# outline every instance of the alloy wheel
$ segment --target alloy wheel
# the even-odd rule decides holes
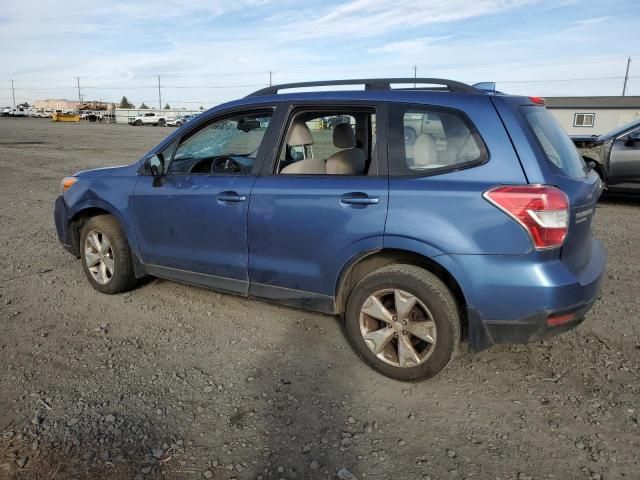
[[[114,258],[112,245],[106,235],[99,230],[95,229],[89,231],[85,239],[84,254],[87,267],[93,279],[100,284],[104,285],[110,282],[113,277],[114,271]]]
[[[388,364],[403,368],[415,367],[425,362],[434,350],[437,339],[436,326],[433,318],[427,307],[415,296],[403,290],[397,289],[385,289],[377,291],[366,298],[361,308],[360,315],[360,331],[367,346],[376,357]]]

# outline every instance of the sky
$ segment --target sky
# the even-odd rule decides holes
[[[119,102],[123,94],[136,105],[158,106],[158,75],[161,83],[162,103],[185,108],[207,107],[242,96],[268,84],[270,75],[273,83],[349,78],[388,77],[440,77],[467,82],[496,81],[499,90],[509,93],[548,96],[581,95],[620,95],[628,56],[632,58],[627,94],[640,96],[640,3],[636,0],[349,0],[162,0],[146,1],[124,0],[0,0],[0,106],[11,104],[11,83],[14,79],[16,103],[47,98],[78,99],[78,76],[83,99]]]

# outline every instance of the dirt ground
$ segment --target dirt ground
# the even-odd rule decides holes
[[[55,124],[45,119],[0,119],[0,478],[173,479],[420,479],[640,479],[640,271],[640,199],[609,197],[600,202],[595,218],[595,233],[609,251],[608,273],[600,299],[581,327],[560,337],[526,346],[500,346],[478,354],[462,353],[444,374],[429,382],[405,385],[383,377],[366,367],[349,348],[338,319],[155,279],[147,280],[131,293],[109,297],[93,291],[84,277],[80,263],[60,247],[53,224],[53,206],[61,178],[78,170],[132,162],[170,132],[169,128],[84,124]]]

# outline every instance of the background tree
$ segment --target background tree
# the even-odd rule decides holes
[[[170,110],[171,108],[169,104],[167,103],[166,102],[164,109],[166,110]]]
[[[149,109],[149,108],[144,102],[140,105],[139,109]]]
[[[199,110],[202,111],[204,110],[204,107],[202,106],[200,106]]]
[[[121,108],[125,108],[129,109],[134,108],[134,105],[129,102],[126,96],[123,96],[120,103],[119,107]]]
[[[26,102],[23,103],[16,106],[20,107],[28,108],[31,106]]]

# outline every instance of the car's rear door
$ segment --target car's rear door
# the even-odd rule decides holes
[[[136,185],[134,197],[134,212],[137,238],[146,270],[151,274],[209,286],[220,289],[246,294],[248,286],[248,270],[247,219],[250,192],[260,168],[264,142],[273,116],[273,109],[252,109],[228,112],[185,131],[165,155],[170,161],[162,178],[143,174]],[[250,130],[244,132],[240,122],[249,118],[262,120],[253,122]]]
[[[358,255],[382,248],[388,201],[388,177],[383,163],[386,159],[385,124],[383,105],[353,105],[321,102],[317,103],[293,103],[289,105],[289,117],[269,160],[265,159],[265,170],[257,179],[251,193],[248,222],[250,295],[269,298],[315,310],[329,312],[333,310],[333,299],[338,278],[342,268]],[[371,140],[365,147],[369,161],[367,171],[357,175],[293,174],[280,174],[281,153],[286,144],[287,130],[296,116],[305,112],[332,112],[335,118],[350,114],[358,116],[364,107],[371,115],[370,136]],[[315,139],[314,153],[324,159],[320,139],[332,136],[331,121],[315,119],[307,122]]]

